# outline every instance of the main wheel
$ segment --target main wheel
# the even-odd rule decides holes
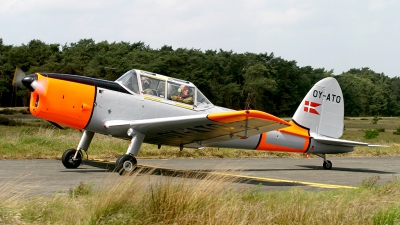
[[[325,162],[324,160],[323,167],[324,169],[329,170],[332,168],[332,164],[331,161],[327,160]]]
[[[117,159],[116,164],[116,171],[121,175],[133,172],[136,168],[137,166],[137,162],[136,158],[128,154],[124,154]]]
[[[82,160],[82,155],[81,151],[78,151],[77,155],[75,159],[73,159],[75,155],[77,150],[75,149],[69,149],[65,151],[62,156],[62,162],[65,167],[69,169],[72,168],[76,168],[81,164]]]

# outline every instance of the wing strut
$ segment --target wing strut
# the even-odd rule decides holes
[[[247,138],[248,122],[248,118],[245,122],[245,126],[244,129],[245,127],[244,132],[244,136],[241,138],[243,139]]]
[[[245,125],[241,127],[244,127],[243,133],[244,132],[243,136],[238,135],[239,138],[240,136],[240,139],[246,139],[248,138],[247,134],[248,130],[248,119],[245,120]],[[232,139],[232,134],[230,136]]]

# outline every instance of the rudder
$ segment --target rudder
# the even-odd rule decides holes
[[[293,121],[303,127],[308,128],[311,133],[313,132],[322,135],[334,138],[338,138],[342,136],[344,124],[344,108],[343,95],[340,87],[336,79],[331,77],[329,77],[321,80],[314,85],[310,90],[302,101],[292,118]]]

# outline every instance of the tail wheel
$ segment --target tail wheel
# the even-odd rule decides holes
[[[82,153],[79,149],[79,151],[75,149],[69,149],[65,151],[62,156],[62,162],[65,167],[69,169],[72,168],[78,168],[82,161]],[[76,158],[75,156],[76,153]],[[78,151],[78,153],[76,152]]]
[[[324,160],[323,167],[324,169],[328,170],[332,169],[332,165],[331,161],[327,160],[325,162]]]
[[[117,159],[116,164],[116,171],[118,171],[120,175],[127,174],[128,174],[134,171],[137,167],[137,162],[136,158],[128,154],[124,154]]]

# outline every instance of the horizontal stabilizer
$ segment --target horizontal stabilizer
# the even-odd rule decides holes
[[[321,143],[329,145],[345,146],[352,147],[357,146],[376,147],[387,147],[389,146],[375,145],[369,143],[352,141],[349,140],[337,139],[324,136],[315,133],[311,133],[311,137],[315,140]]]

